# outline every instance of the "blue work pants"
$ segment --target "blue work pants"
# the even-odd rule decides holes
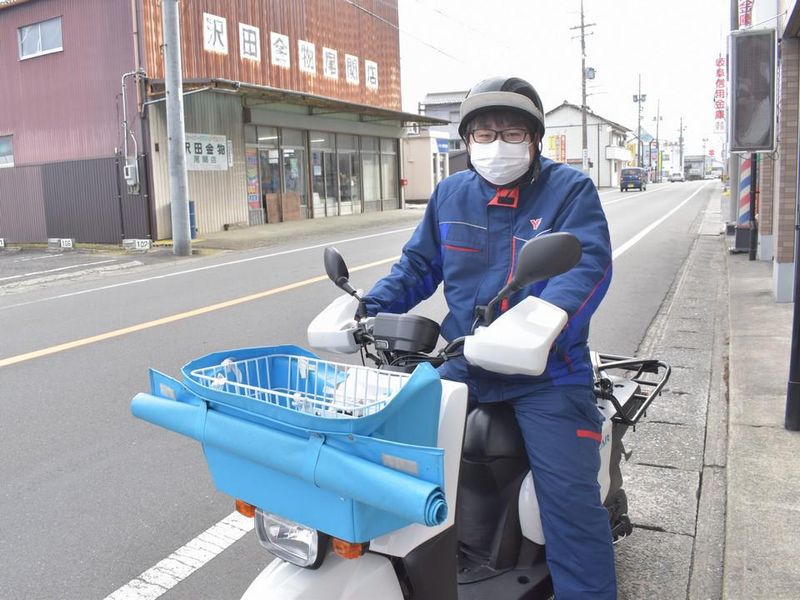
[[[556,600],[616,600],[616,580],[613,548],[608,513],[602,504],[597,478],[600,465],[599,444],[602,418],[595,406],[594,394],[589,386],[551,386],[532,394],[510,399],[524,438],[531,469],[545,537],[547,562],[552,576]]]

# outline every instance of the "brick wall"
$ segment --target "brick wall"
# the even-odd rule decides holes
[[[775,213],[773,221],[775,225],[773,232],[775,243],[774,251],[775,261],[779,263],[792,263],[794,258],[794,230],[798,168],[797,160],[798,112],[798,91],[800,87],[800,40],[795,38],[781,40],[780,75],[780,99],[778,161],[779,174],[778,179],[778,191],[774,208]]]
[[[763,235],[772,235],[773,231],[773,208],[775,200],[774,195],[774,177],[775,173],[774,164],[775,161],[772,156],[761,154],[759,157],[758,167],[759,171],[758,178],[758,187],[759,191],[758,206],[758,222],[759,232]]]

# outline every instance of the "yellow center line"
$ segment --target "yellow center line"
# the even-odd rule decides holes
[[[328,280],[327,276],[319,276],[256,293],[157,319],[88,337],[13,356],[0,360],[0,368],[92,344],[114,338],[198,316],[249,302],[323,281]],[[350,273],[397,261],[398,257],[392,257],[351,268]]]

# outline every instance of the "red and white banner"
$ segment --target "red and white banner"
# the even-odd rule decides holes
[[[725,133],[727,94],[727,81],[726,58],[721,55],[715,61],[715,72],[716,76],[714,94],[714,109],[715,127],[714,129],[716,133]]]
[[[739,28],[748,27],[752,25],[752,12],[754,0],[738,0],[738,22]]]

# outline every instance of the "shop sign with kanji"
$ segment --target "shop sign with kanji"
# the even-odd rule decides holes
[[[229,148],[225,135],[211,135],[186,132],[185,136],[186,142],[185,146],[187,171],[223,171],[229,168]]]
[[[714,104],[715,132],[721,133],[725,131],[726,109],[727,100],[726,95],[727,86],[726,77],[726,59],[720,55],[715,61],[716,78],[714,94]]]

